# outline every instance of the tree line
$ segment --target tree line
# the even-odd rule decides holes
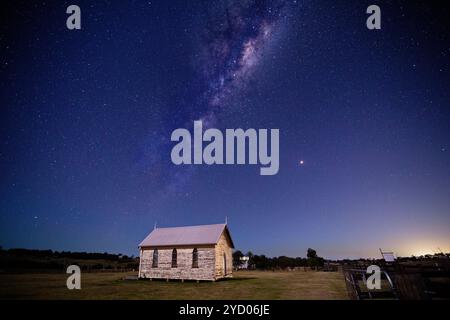
[[[7,254],[7,255],[22,256],[40,258],[65,258],[70,259],[93,260],[106,260],[111,261],[130,262],[135,260],[133,255],[129,256],[121,254],[113,254],[105,252],[103,253],[76,252],[66,251],[40,250],[29,249],[15,248],[4,250],[0,246],[0,253],[4,255]]]
[[[65,270],[70,264],[78,264],[83,271],[98,271],[107,270],[112,271],[137,270],[139,266],[139,259],[134,257],[120,254],[102,253],[73,252],[69,251],[38,250],[24,249],[13,249],[3,250],[0,246],[0,270],[5,270],[11,272],[22,270]]]
[[[249,258],[248,263],[248,268],[253,269],[268,270],[283,269],[299,267],[309,267],[314,268],[319,267],[323,267],[325,262],[324,258],[318,256],[316,250],[308,247],[306,258],[298,257],[291,257],[285,256],[273,257],[271,258],[264,255],[254,255],[251,251],[246,253],[245,255],[239,250],[233,252],[233,264],[235,268],[239,268],[244,262],[240,259],[245,256]]]

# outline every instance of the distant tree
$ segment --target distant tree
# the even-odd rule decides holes
[[[254,264],[257,269],[269,269],[273,268],[273,259],[271,259],[267,257],[264,255],[254,255],[253,258]]]
[[[240,250],[237,250],[233,252],[233,265],[235,268],[239,267],[243,263],[241,259],[244,255]]]
[[[323,266],[325,261],[323,258],[318,256],[316,250],[309,248],[308,247],[307,254],[307,262],[310,267],[316,267]]]
[[[294,259],[286,256],[281,256],[277,258],[276,258],[273,264],[274,267],[284,269],[294,267],[295,261]]]
[[[313,248],[308,248],[307,251],[307,258],[317,258],[317,254],[316,250],[312,249]]]
[[[299,257],[297,257],[296,259],[295,257],[295,261],[294,263],[296,267],[305,266],[307,266],[307,259]]]
[[[249,257],[248,264],[249,268],[251,269],[255,267],[254,256],[254,254],[250,251],[249,250],[246,254],[247,257]]]

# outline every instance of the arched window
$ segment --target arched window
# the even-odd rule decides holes
[[[153,252],[152,268],[157,268],[158,266],[158,249],[155,248]]]
[[[177,266],[177,250],[174,248],[172,252],[172,268],[176,268]]]
[[[198,268],[198,252],[197,248],[194,248],[192,254],[192,268]]]

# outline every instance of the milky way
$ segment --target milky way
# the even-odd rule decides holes
[[[229,104],[228,98],[243,92],[248,81],[254,72],[263,62],[264,53],[278,34],[279,28],[287,14],[288,7],[285,1],[234,1],[218,2],[211,7],[205,24],[200,27],[198,49],[201,54],[195,56],[194,64],[200,67],[197,81],[205,83],[204,90],[199,95],[197,100],[198,108],[182,125],[186,128],[191,129],[194,120],[201,120],[205,129],[219,124],[222,109],[236,107]],[[183,191],[197,170],[195,166],[185,166],[176,170],[165,170],[171,172],[162,179],[157,179],[158,189],[162,190],[165,198],[175,193]],[[151,167],[158,167],[167,159],[165,155],[170,153],[171,144],[168,136],[166,141],[152,137],[150,151],[151,157],[146,158]],[[161,170],[155,170],[155,175]]]
[[[216,111],[225,104],[227,97],[244,88],[247,81],[255,69],[260,63],[266,48],[274,36],[274,30],[285,15],[286,5],[285,1],[229,1],[226,6],[211,16],[210,26],[205,32],[201,58],[203,69],[203,75],[209,84],[205,94],[206,112],[200,118],[203,122],[205,127],[213,126],[217,120]]]

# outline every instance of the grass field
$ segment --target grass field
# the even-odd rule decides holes
[[[290,272],[251,271],[241,271],[233,273],[235,278],[216,282],[174,282],[139,280],[122,280],[128,273],[83,273],[81,280],[81,290],[67,290],[66,285],[67,274],[0,274],[0,299],[348,299],[345,284],[342,273],[334,272],[297,271]]]

